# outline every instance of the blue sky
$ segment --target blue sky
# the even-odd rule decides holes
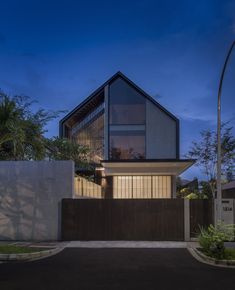
[[[219,78],[226,53],[231,43],[235,38],[235,1],[200,0],[194,1],[154,1],[150,0],[122,1],[70,1],[23,1],[1,0],[0,35],[0,88],[10,94],[22,94],[30,96],[37,101],[40,107],[56,110],[69,110],[73,108],[113,74],[120,70],[181,120],[181,156],[186,153],[192,141],[198,139],[201,130],[216,127],[216,101]],[[224,83],[222,107],[222,117],[224,121],[231,120],[231,124],[235,125],[235,54],[233,54]],[[48,126],[48,136],[58,135],[58,119]],[[192,168],[183,177],[190,178],[199,175],[198,169]]]

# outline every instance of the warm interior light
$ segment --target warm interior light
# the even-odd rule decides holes
[[[171,198],[171,176],[114,176],[113,183],[113,197],[116,198]]]

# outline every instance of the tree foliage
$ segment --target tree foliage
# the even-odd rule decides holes
[[[29,99],[31,98],[24,96],[18,96],[10,97],[1,91],[0,94],[0,160],[40,160],[45,157],[44,134],[46,132],[45,128],[48,122],[58,117],[61,112],[53,112],[40,109],[33,112],[32,105],[34,102]]]
[[[208,196],[205,194],[200,193],[202,192],[196,191],[198,192],[193,192],[185,196],[185,199],[191,199],[189,200],[194,199],[208,199]]]
[[[0,160],[41,160],[47,158],[51,160],[74,160],[77,166],[87,166],[87,156],[89,151],[88,147],[77,144],[77,143],[67,139],[61,139],[57,137],[49,138],[45,138],[44,134],[46,133],[46,125],[52,120],[58,117],[62,111],[48,111],[43,109],[39,109],[34,112],[32,106],[34,102],[29,99],[31,98],[24,96],[17,96],[11,97],[0,90]]]
[[[50,160],[73,160],[75,163],[76,167],[81,167],[83,168],[88,166],[87,157],[90,151],[88,147],[76,143],[75,141],[66,139],[67,138],[65,138],[54,137],[50,139],[46,139],[46,141],[47,155]]]
[[[206,181],[201,181],[200,184],[200,191],[202,195],[206,195],[208,198],[212,198],[213,196],[213,194],[211,188],[210,183]]]
[[[196,158],[196,165],[200,167],[202,171],[206,176],[211,188],[212,193],[215,194],[216,180],[216,175],[217,153],[217,135],[215,131],[210,130],[206,130],[201,132],[201,139],[198,141],[193,141],[192,146],[187,155],[188,158]],[[222,125],[221,142],[221,159],[222,173],[225,177],[229,174],[233,174],[234,170],[235,154],[235,139],[232,133],[233,128],[228,126],[228,123]]]

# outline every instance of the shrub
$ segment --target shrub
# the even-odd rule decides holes
[[[196,192],[192,193],[188,194],[190,195],[185,196],[185,199],[191,199],[189,200],[194,199],[207,199],[209,198],[205,195],[200,193],[194,193]]]
[[[215,226],[211,225],[206,229],[202,228],[200,228],[199,241],[199,243],[202,248],[203,252],[208,255],[218,259],[222,259],[225,258],[225,249],[224,242],[226,241],[230,241],[234,239],[234,225],[226,225],[222,223],[219,224]]]
[[[198,199],[198,195],[195,193],[191,193],[186,196],[185,195],[185,199]]]

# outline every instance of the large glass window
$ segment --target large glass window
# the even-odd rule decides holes
[[[110,134],[110,159],[144,159],[145,157],[145,132],[143,131],[111,131]]]
[[[110,86],[109,101],[109,159],[145,159],[145,137],[146,101],[145,97],[134,88],[121,78],[117,78]]]
[[[171,198],[171,176],[113,176],[113,198],[167,198]]]
[[[88,114],[86,116],[83,120],[74,125],[73,124],[72,130],[72,134],[76,133],[76,132],[82,128],[87,124],[91,122],[91,120],[95,119],[96,116],[101,114],[99,113],[102,112],[104,109],[104,103],[101,103],[99,106]]]
[[[135,90],[132,86],[128,85],[125,81],[119,78],[113,82],[110,86],[110,124],[145,124],[145,97]]]
[[[87,146],[90,148],[90,154],[89,159],[94,162],[98,164],[101,159],[103,159],[104,153],[104,114],[103,114],[98,117],[99,116],[97,116],[82,128],[77,129],[72,135],[72,138],[79,144]]]

